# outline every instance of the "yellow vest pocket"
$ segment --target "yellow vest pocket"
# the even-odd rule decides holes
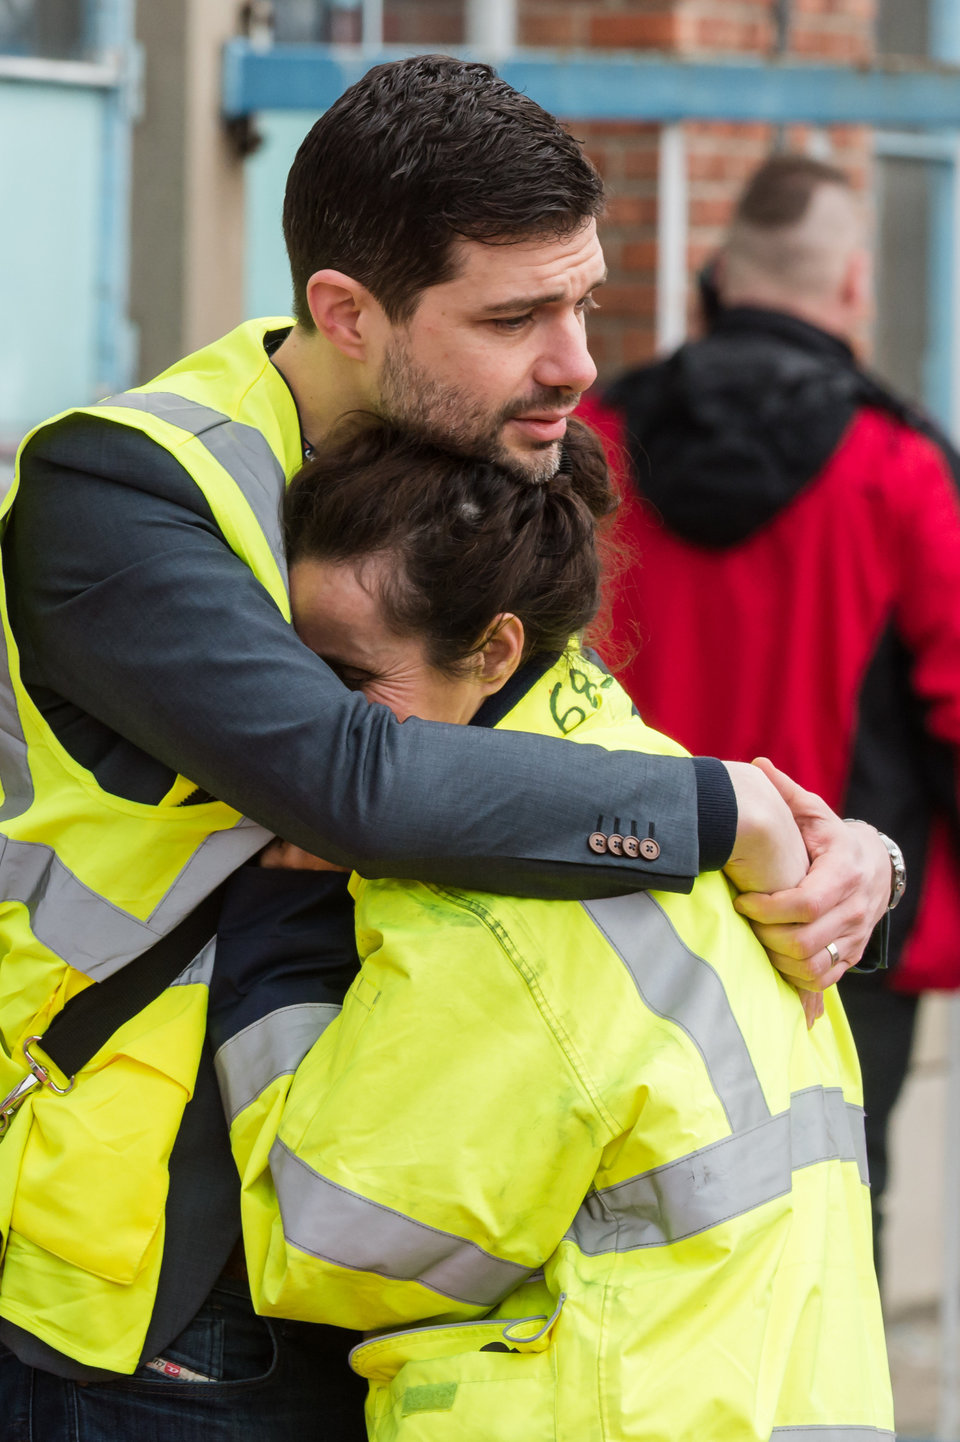
[[[207,990],[204,986],[172,986],[121,1028],[77,1079],[76,1087],[66,1095],[34,1093],[32,1125],[25,1146],[11,1218],[11,1231],[73,1266],[114,1283],[130,1285],[140,1273],[146,1251],[161,1225],[167,1193],[169,1157],[196,1074],[205,1027]]]
[[[350,1360],[356,1371],[372,1380],[367,1405],[367,1422],[370,1442],[511,1442],[519,1436],[526,1442],[556,1442],[554,1350],[547,1335],[538,1336],[535,1342],[524,1343],[522,1338],[536,1329],[500,1316],[496,1320],[418,1329],[372,1340],[355,1349]]]
[[[11,1218],[11,1230],[75,1266],[117,1283],[131,1283],[139,1272],[145,1252],[162,1219],[168,1185],[167,1164],[188,1094],[178,1082],[122,1054],[98,1071],[81,1075],[73,1092],[64,1097],[45,1092],[33,1101],[33,1124],[25,1146]]]

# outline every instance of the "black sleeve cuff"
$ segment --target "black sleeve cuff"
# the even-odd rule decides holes
[[[738,820],[738,809],[733,785],[725,766],[718,759],[694,756],[693,761],[697,782],[698,833],[699,841],[699,870],[703,872],[722,869],[731,855],[735,842]]]
[[[276,868],[258,868],[255,864],[242,867],[227,882],[217,939],[214,970],[210,985],[208,1027],[215,1050],[238,1031],[283,1007],[316,1003],[340,1005],[359,968],[354,932],[354,912],[347,874]]]

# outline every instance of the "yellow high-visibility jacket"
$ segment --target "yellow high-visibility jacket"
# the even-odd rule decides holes
[[[169,1155],[196,1076],[206,1021],[212,945],[162,995],[121,1029],[81,1072],[69,1096],[35,1091],[20,1109],[0,1147],[0,1314],[81,1363],[128,1373],[135,1370],[152,1309],[162,1253]],[[196,787],[180,776],[158,806],[138,803],[109,794],[64,749],[21,683],[18,653],[0,591],[5,644],[0,659],[0,1045],[0,1098],[27,1073],[21,1044],[44,1028],[71,997],[147,950],[268,839],[268,834],[221,802],[180,805]],[[279,508],[285,482],[302,463],[299,423],[291,394],[263,351],[263,335],[288,321],[250,322],[138,390],[110,398],[85,412],[142,431],[173,454],[201,488],[230,546],[248,564],[288,620],[289,610]],[[17,478],[4,500],[0,516],[7,518],[20,484]]]
[[[337,1019],[315,1006],[284,1006],[228,1038],[216,1057],[242,1183],[243,1229],[253,1297],[259,1311],[377,1332],[353,1352],[353,1367],[371,1381],[367,1423],[373,1442],[786,1442],[871,1442],[893,1436],[892,1408],[871,1242],[859,1067],[837,993],[828,994],[826,1017],[808,1033],[796,993],[777,975],[732,903],[728,882],[717,872],[700,878],[689,896],[649,893],[590,903],[513,899],[400,881],[354,881],[360,972]],[[598,744],[679,754],[682,749],[645,728],[621,690],[588,656],[573,650],[537,680],[500,725]],[[624,818],[621,829],[646,837],[644,817]]]

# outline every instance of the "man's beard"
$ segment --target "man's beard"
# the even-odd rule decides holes
[[[395,337],[386,351],[379,377],[379,414],[386,420],[424,440],[444,446],[465,455],[491,461],[534,483],[550,479],[559,468],[561,441],[535,443],[528,452],[512,451],[503,440],[503,428],[511,418],[540,410],[568,409],[579,397],[574,393],[559,389],[539,388],[534,395],[512,402],[493,416],[481,407],[468,390],[432,379],[413,359],[401,339]]]

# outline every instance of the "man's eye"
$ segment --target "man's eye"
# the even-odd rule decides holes
[[[578,303],[578,309],[583,316],[587,315],[600,310],[600,306],[593,296],[588,296]]]
[[[524,328],[532,319],[532,314],[526,314],[522,316],[498,318],[493,321],[495,327],[510,333],[514,333]]]

